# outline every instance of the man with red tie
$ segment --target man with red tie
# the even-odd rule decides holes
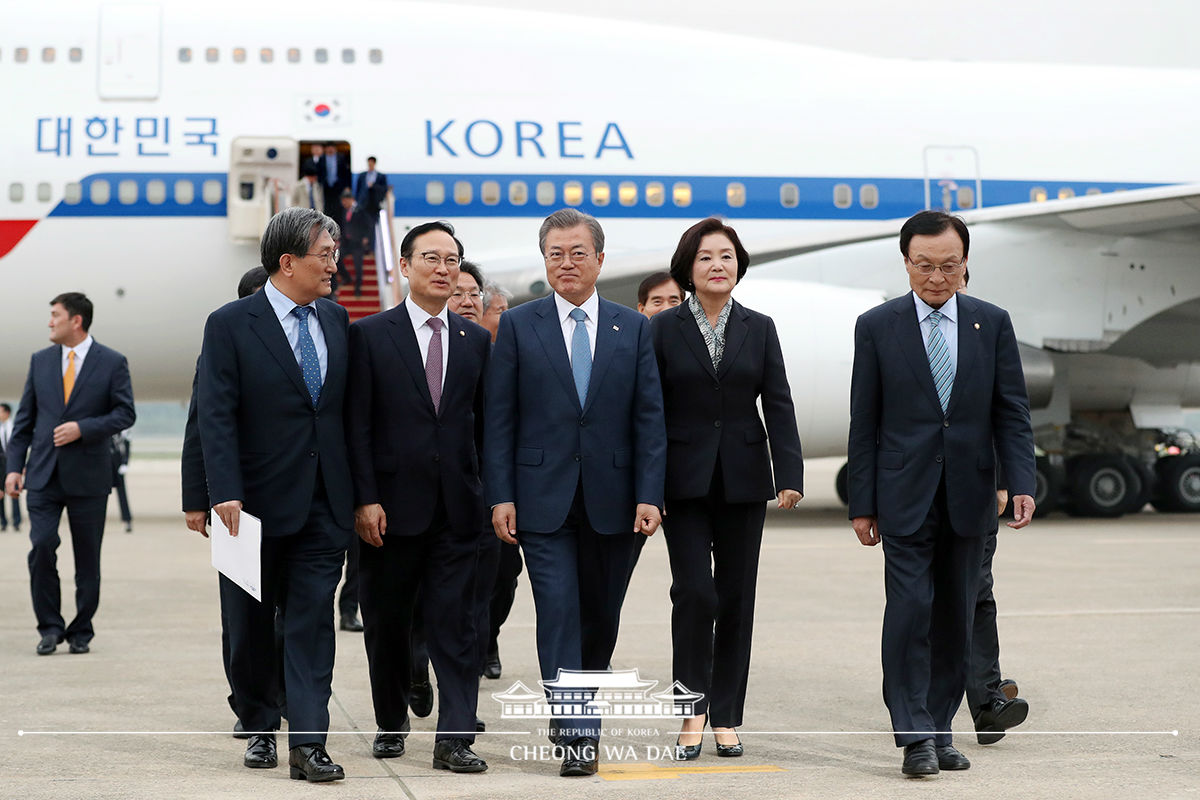
[[[341,193],[341,213],[337,218],[341,228],[340,255],[338,266],[338,279],[348,284],[352,280],[345,263],[346,255],[351,255],[355,272],[354,281],[356,297],[361,296],[363,277],[363,263],[369,235],[369,222],[366,211],[355,201],[353,193],[348,189]]]

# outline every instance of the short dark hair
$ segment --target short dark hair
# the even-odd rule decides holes
[[[317,176],[318,172],[316,166],[310,161],[304,161],[301,167],[301,177]]]
[[[354,197],[352,190],[348,189],[344,189],[340,194],[340,198],[343,199],[348,198],[353,199]]]
[[[637,291],[638,303],[643,305],[647,302],[650,292],[654,289],[669,281],[675,281],[669,272],[663,271],[658,271],[646,277],[640,284]]]
[[[469,275],[474,279],[481,294],[483,293],[484,281],[482,273],[478,265],[471,261],[463,260],[460,264],[460,271]]]
[[[670,263],[670,275],[682,289],[688,292],[695,292],[695,287],[692,279],[693,265],[702,240],[706,235],[719,233],[727,236],[733,245],[738,266],[737,277],[738,283],[744,277],[749,265],[749,255],[732,227],[725,225],[723,221],[715,217],[709,217],[686,230],[682,236]]]
[[[372,156],[368,156],[366,160],[368,161],[366,162],[375,162],[377,161],[376,157]]]
[[[244,298],[253,294],[264,286],[267,281],[269,276],[266,270],[261,265],[253,267],[244,273],[239,282],[237,289],[238,299]]]
[[[92,303],[85,294],[77,292],[66,292],[58,295],[49,302],[51,306],[58,304],[62,305],[70,317],[78,316],[82,317],[82,331],[88,332],[93,319],[94,308]]]
[[[304,256],[315,243],[322,230],[327,231],[336,242],[340,237],[340,226],[333,219],[314,209],[296,206],[287,208],[273,216],[268,222],[260,243],[261,266],[272,276],[280,269],[280,259],[285,253],[300,257]]]
[[[11,414],[12,410],[12,406],[6,402],[0,402],[0,408],[7,412]]]
[[[450,235],[454,240],[457,246],[460,259],[462,258],[464,251],[463,245],[456,236],[453,226],[448,221],[440,220],[420,224],[410,229],[401,242],[400,253],[403,258],[410,259],[413,251],[415,239],[428,232],[435,230],[440,230]]]
[[[968,256],[970,237],[965,221],[959,216],[949,214],[942,211],[926,210],[917,213],[908,219],[901,228],[899,246],[903,257],[908,258],[909,245],[913,236],[938,236],[952,227],[958,235],[963,245],[963,258]]]

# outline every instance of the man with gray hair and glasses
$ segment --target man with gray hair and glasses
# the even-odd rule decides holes
[[[259,244],[263,265],[270,277],[261,291],[223,306],[208,317],[200,360],[197,407],[209,501],[231,535],[237,536],[241,510],[261,519],[261,603],[230,582],[221,582],[222,604],[227,611],[230,647],[230,675],[236,712],[250,736],[243,762],[249,768],[269,768],[277,766],[275,734],[281,720],[275,694],[274,613],[277,605],[286,608],[283,639],[284,677],[288,706],[291,778],[322,782],[345,778],[342,768],[331,761],[325,749],[334,655],[333,599],[346,551],[353,537],[353,499],[343,422],[347,366],[348,315],[345,309],[328,299],[337,261],[337,223],[316,209],[291,207],[271,218]]]

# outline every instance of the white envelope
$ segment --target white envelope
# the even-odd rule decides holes
[[[228,529],[214,511],[210,513],[211,534],[210,532],[212,566],[261,603],[261,520],[241,510],[239,521],[239,534],[235,537],[230,535]]]

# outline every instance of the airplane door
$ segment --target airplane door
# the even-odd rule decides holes
[[[106,100],[156,100],[160,93],[161,9],[157,5],[110,3],[101,7],[98,82],[97,88],[100,98]]]
[[[242,242],[259,240],[268,220],[277,212],[287,207],[291,190],[296,178],[298,167],[298,146],[296,140],[285,137],[247,137],[235,137],[231,143],[231,161],[228,175],[227,198],[227,215],[231,240]]]
[[[942,210],[950,212],[982,207],[982,184],[980,175],[978,151],[972,146],[926,146],[923,151],[924,169],[925,208]]]

